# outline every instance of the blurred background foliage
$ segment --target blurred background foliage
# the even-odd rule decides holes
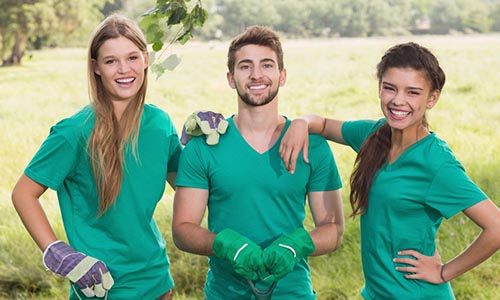
[[[20,64],[25,55],[30,55],[30,51],[48,47],[77,47],[86,46],[91,32],[97,23],[111,13],[118,11],[140,22],[144,12],[169,2],[186,4],[189,8],[200,3],[208,13],[208,18],[202,27],[193,28],[194,37],[199,40],[224,40],[233,36],[249,25],[256,24],[267,25],[278,31],[286,38],[321,38],[391,36],[432,34],[463,34],[500,32],[500,0],[306,0],[200,0],[196,1],[182,0],[0,0],[0,53],[3,66]],[[169,28],[165,28],[167,37]]]

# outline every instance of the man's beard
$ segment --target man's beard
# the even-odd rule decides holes
[[[269,103],[276,97],[279,91],[279,87],[277,87],[275,91],[271,91],[269,95],[266,96],[263,100],[259,102],[252,99],[252,97],[256,97],[248,93],[241,91],[239,87],[237,85],[236,88],[238,95],[242,101],[246,104],[250,106],[254,106],[254,107],[267,105]]]

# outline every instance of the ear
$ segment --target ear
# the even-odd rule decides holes
[[[144,59],[145,67],[144,69],[148,68],[149,64],[149,53],[150,52],[146,51],[144,53]]]
[[[285,67],[280,73],[280,87],[284,86],[286,82],[287,73]]]
[[[434,90],[430,95],[427,101],[427,106],[426,104],[427,109],[431,109],[435,106],[439,99],[440,95],[440,90]]]
[[[91,59],[91,60],[93,67],[94,73],[100,76],[101,75],[97,61],[95,59]]]
[[[226,75],[229,86],[233,89],[237,88],[236,87],[234,80],[233,75],[231,72],[227,72]]]

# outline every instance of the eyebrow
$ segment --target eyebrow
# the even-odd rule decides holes
[[[420,87],[415,87],[411,86],[406,88],[413,90],[418,90],[423,91],[424,89]],[[396,85],[385,81],[382,81],[382,85],[387,85],[392,87],[396,87]]]
[[[140,55],[141,51],[135,50],[133,51],[132,51],[126,54],[126,56],[136,55]],[[102,57],[103,60],[107,59],[114,58],[117,56],[115,55],[110,55]]]
[[[269,58],[265,58],[261,60],[260,59],[259,63],[271,62],[276,64],[276,63],[273,59]],[[249,59],[244,59],[242,60],[237,63],[238,65],[244,63],[249,63],[253,64],[253,61]]]

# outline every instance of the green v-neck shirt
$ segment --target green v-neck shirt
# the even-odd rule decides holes
[[[283,135],[289,126],[291,120],[287,120],[285,128],[276,143],[263,153],[258,153],[244,139],[236,127],[232,118],[228,118],[229,126],[226,133],[221,136],[218,145],[210,146],[205,143],[205,137],[193,138],[186,146],[181,156],[176,185],[209,190],[208,209],[208,227],[211,232],[217,233],[227,228],[231,228],[263,247],[268,245],[277,237],[302,226],[306,213],[305,205],[307,193],[341,189],[341,181],[331,149],[325,139],[317,135],[310,135],[309,148],[309,165],[299,158],[294,175],[288,173],[279,155],[279,145]],[[236,274],[229,263],[217,257],[209,257],[209,269],[205,286],[205,293],[208,300],[232,300],[251,299],[252,295],[246,280]],[[304,259],[298,263],[293,271],[279,281],[273,293],[273,300],[307,299],[317,299],[311,283],[308,261]]]
[[[95,115],[91,106],[87,106],[76,114],[59,122],[52,127],[49,135],[25,170],[25,174],[35,181],[56,191],[66,234],[70,245],[77,250],[101,260],[107,265],[115,283],[107,295],[107,300],[140,299],[154,299],[172,288],[174,284],[169,269],[170,265],[166,250],[166,243],[153,217],[155,209],[165,190],[167,172],[177,172],[178,162],[182,148],[174,126],[168,114],[156,106],[149,104],[144,107],[138,138],[137,160],[129,148],[125,152],[124,172],[120,192],[116,201],[102,216],[98,217],[98,198],[87,147],[88,139],[94,125]],[[71,299],[78,299],[72,292]],[[80,292],[81,299],[86,299]]]
[[[361,243],[361,252],[365,282],[365,286],[362,292],[364,299],[375,300],[396,300],[404,299],[421,300],[438,299],[442,300],[455,299],[449,283],[433,284],[418,280],[407,280],[402,273],[395,270],[396,265],[391,259],[398,257],[397,251],[411,249],[416,250],[428,256],[432,256],[436,248],[436,235],[443,218],[449,218],[463,210],[488,198],[468,177],[463,166],[455,157],[446,143],[431,132],[428,136],[418,141],[403,152],[397,160],[390,164],[386,164],[375,174],[369,194],[367,211],[360,217]],[[342,129],[342,137],[357,153],[367,137],[385,123],[385,118],[377,121],[362,120],[344,122]]]

